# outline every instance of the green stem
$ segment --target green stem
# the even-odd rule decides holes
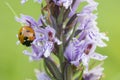
[[[63,14],[65,9],[66,8],[62,7],[59,15],[57,19],[57,21],[58,31],[57,29],[60,41],[64,42],[63,41],[63,30],[62,32],[63,26]],[[59,51],[58,55],[60,63],[61,71],[63,74],[63,70],[64,64],[63,66],[64,60],[64,55],[63,48],[63,44],[59,45]]]
[[[60,45],[59,46],[59,57],[60,65],[62,73],[63,73],[63,69],[64,65],[63,66],[64,60],[64,55],[63,48],[63,44],[62,44]],[[60,39],[62,42],[63,38],[62,40],[62,35],[61,35]]]

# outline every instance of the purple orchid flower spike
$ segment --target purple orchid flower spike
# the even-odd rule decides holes
[[[98,28],[96,20],[97,18],[97,12],[96,14],[98,3],[93,0],[45,0],[46,3],[45,6],[41,4],[43,9],[41,11],[42,14],[37,21],[33,18],[30,16],[25,15],[21,14],[20,18],[16,17],[16,21],[21,23],[23,27],[23,28],[27,26],[31,28],[31,30],[33,29],[34,34],[31,36],[34,36],[34,39],[30,40],[30,34],[26,34],[30,31],[24,31],[25,29],[19,32],[25,32],[25,33],[21,34],[24,36],[20,37],[18,37],[21,42],[21,38],[22,38],[23,41],[31,40],[29,47],[29,50],[24,50],[23,53],[28,56],[29,56],[31,62],[32,61],[38,61],[42,59],[43,59],[44,63],[44,67],[46,72],[47,73],[36,70],[36,74],[37,80],[74,80],[72,79],[78,80],[78,78],[81,80],[100,80],[103,73],[104,68],[101,67],[101,64],[96,67],[92,66],[91,68],[90,63],[91,58],[92,59],[99,62],[105,61],[104,60],[108,57],[96,52],[96,48],[99,47],[105,47],[108,45],[103,41],[109,41],[109,39],[106,35],[105,33],[100,32],[99,28]],[[78,12],[77,10],[82,2],[84,6],[82,10]],[[23,4],[25,3],[29,0],[21,0],[22,5]],[[36,2],[40,3],[43,1],[41,0],[33,0]],[[55,61],[54,56],[53,58],[54,54],[59,61]],[[77,72],[80,72],[80,76],[73,76],[75,75],[79,73]],[[27,40],[25,39],[26,35],[27,35]]]

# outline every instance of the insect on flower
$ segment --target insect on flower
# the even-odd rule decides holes
[[[38,61],[42,59],[43,59],[45,73],[35,69],[37,80],[65,80],[63,79],[70,80],[97,80],[101,80],[101,79],[103,75],[103,71],[104,69],[101,64],[96,67],[93,67],[97,65],[93,62],[91,62],[91,59],[94,59],[96,61],[100,61],[96,64],[103,61],[108,57],[103,55],[96,52],[97,47],[103,47],[108,46],[104,43],[103,39],[104,40],[108,41],[109,39],[105,34],[100,32],[96,22],[97,16],[96,14],[98,3],[93,0],[45,0],[44,1],[41,5],[41,14],[37,21],[32,17],[28,15],[21,14],[20,17],[16,14],[12,7],[7,3],[6,4],[15,16],[16,21],[20,23],[22,26],[19,31],[17,36],[19,40],[16,44],[20,43],[25,46],[30,48],[28,50],[24,50],[23,53],[28,56],[29,56],[30,61]],[[79,6],[82,2],[88,3],[86,4],[82,4],[85,5],[80,7],[82,7],[80,11],[77,11],[79,7]],[[30,0],[21,0],[22,4]],[[43,0],[34,0],[34,1],[39,3],[43,1]],[[46,72],[50,72],[47,76]],[[44,2],[46,2],[45,6]],[[57,59],[58,61],[55,60]]]
[[[32,27],[29,26],[32,26],[31,22],[27,20],[25,21],[31,25],[27,26],[23,26],[22,29],[21,27],[18,34],[18,38],[20,42],[20,43],[28,47],[32,45],[31,44],[35,38],[35,33]],[[17,17],[17,14],[16,13],[9,3],[5,2],[7,3],[5,3],[7,7],[8,5],[8,7],[15,16]],[[20,18],[19,20],[21,21]],[[23,0],[23,1],[24,1],[25,0]]]
[[[24,45],[28,47],[32,45],[31,44],[35,38],[35,33],[33,29],[29,26],[25,26],[21,28],[20,29],[18,34],[18,38],[20,42]]]

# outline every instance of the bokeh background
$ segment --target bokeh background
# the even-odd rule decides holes
[[[36,3],[33,3],[33,0],[29,0],[29,2],[24,5],[22,5],[20,4],[20,0],[0,0],[0,80],[26,80],[31,78],[33,80],[37,79],[35,77],[34,69],[37,68],[39,68],[39,62],[29,62],[27,56],[23,55],[22,51],[27,48],[21,45],[17,46],[16,43],[17,40],[16,35],[21,27],[20,24],[15,21],[13,13],[10,10],[5,4],[5,2],[7,2],[13,7],[15,11],[18,15],[22,13],[27,15],[31,15],[32,16],[37,20],[40,15],[40,5]],[[120,80],[120,0],[96,0],[99,2],[98,13],[98,20],[97,18],[99,29],[100,27],[101,31],[106,32],[110,39],[110,41],[106,43],[109,45],[105,48],[98,48],[97,51],[105,55],[108,55],[108,57],[105,61],[104,66],[105,70],[104,71],[105,75],[103,80]]]

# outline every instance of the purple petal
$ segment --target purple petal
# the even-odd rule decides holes
[[[37,23],[38,23],[38,27],[39,27],[43,26],[42,22],[45,23],[45,21],[44,16],[40,16],[40,17]]]
[[[69,17],[73,16],[76,12],[77,9],[80,4],[80,2],[83,0],[76,0],[72,8],[70,14],[69,12]]]
[[[93,59],[95,59],[101,61],[105,60],[107,57],[108,56],[104,56],[102,55],[97,53],[93,53],[90,57]]]
[[[53,43],[51,42],[47,42],[46,47],[46,49],[44,53],[44,57],[48,58],[46,57],[50,56],[51,52],[53,48]]]
[[[82,51],[81,47],[82,49],[81,45],[82,47],[83,43],[78,43],[78,40],[74,39],[72,39],[74,40],[70,42],[65,51],[64,55],[65,57],[70,63],[76,65],[74,66],[78,66],[80,62],[83,49]]]
[[[30,16],[24,15],[22,13],[20,18],[16,17],[16,21],[20,22],[21,23],[27,25],[25,26],[30,26],[34,29],[37,25],[37,22]]]

